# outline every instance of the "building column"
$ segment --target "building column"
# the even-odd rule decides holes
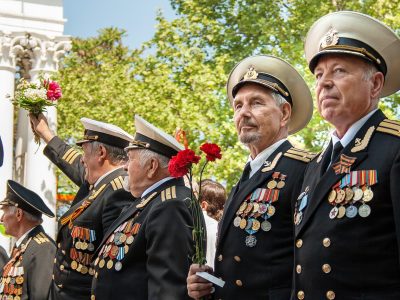
[[[1,180],[0,185],[0,200],[4,200],[6,193],[6,183],[8,179],[13,179],[14,146],[13,144],[14,130],[14,110],[11,101],[8,96],[14,96],[14,91],[16,67],[17,56],[21,53],[22,49],[18,42],[20,40],[10,34],[12,33],[0,31],[0,105],[1,119],[0,134],[4,149],[4,157],[3,166],[0,167],[0,176]],[[0,245],[3,246],[8,252],[10,245],[10,239],[0,234]]]

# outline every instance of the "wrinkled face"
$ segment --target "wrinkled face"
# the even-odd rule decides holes
[[[128,160],[124,167],[128,174],[128,183],[129,189],[132,195],[137,198],[141,196],[142,194],[149,186],[147,183],[146,176],[147,175],[144,167],[140,163],[140,151],[133,149],[134,150],[129,150],[128,155]]]
[[[81,161],[85,169],[85,179],[90,183],[88,184],[93,184],[97,181],[98,177],[96,174],[96,171],[98,167],[96,153],[96,151],[92,150],[92,143],[88,142],[87,142],[83,144],[82,145],[83,153]]]
[[[258,145],[265,144],[269,145],[278,135],[281,128],[286,124],[282,124],[282,119],[283,115],[281,109],[277,104],[270,91],[266,88],[254,83],[247,83],[237,93],[233,103],[234,111],[234,121],[239,138],[242,143],[249,145]]]
[[[3,205],[1,209],[3,213],[1,219],[1,221],[4,225],[5,229],[5,233],[8,235],[15,236],[16,229],[18,225],[17,214],[17,209],[11,206],[7,205]]]
[[[373,86],[373,79],[368,79],[366,75],[367,63],[360,58],[348,55],[338,55],[331,54],[321,57],[314,71],[316,82],[316,91],[318,110],[322,117],[329,122],[337,127],[344,123],[351,125],[376,107],[378,100],[371,100],[371,90]]]

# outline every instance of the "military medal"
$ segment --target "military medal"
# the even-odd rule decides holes
[[[276,186],[278,189],[282,189],[285,185],[285,183],[286,175],[282,174],[281,173],[279,177],[280,181],[276,184],[278,185]]]
[[[333,204],[335,202],[336,196],[336,191],[333,189],[332,189],[328,197],[328,199],[329,203]]]
[[[99,262],[99,268],[103,268],[105,265],[105,260],[103,259],[102,258]]]
[[[362,204],[359,208],[358,212],[360,216],[364,218],[369,216],[371,212],[371,209],[369,205],[367,204]]]
[[[366,202],[368,202],[372,200],[373,198],[373,193],[371,189],[370,188],[367,188],[363,191],[363,195],[362,200]]]
[[[132,235],[130,236],[126,239],[126,244],[132,244],[134,240],[134,238]]]
[[[267,214],[270,218],[271,217],[274,215],[276,210],[274,206],[271,205],[268,207]]]
[[[113,261],[110,259],[107,263],[106,267],[107,265],[107,269],[111,269],[113,266]]]
[[[78,266],[78,264],[74,259],[71,263],[71,269],[76,270]]]
[[[330,219],[335,219],[337,217],[338,213],[338,209],[335,205],[331,210],[329,214]]]
[[[362,199],[363,195],[363,191],[360,188],[356,187],[355,187],[353,191],[354,191],[353,201],[354,199],[354,201],[358,201]]]
[[[237,218],[236,216],[233,223],[235,227],[239,227],[241,221],[241,217],[237,216]]]
[[[278,184],[276,180],[279,177],[280,173],[281,172],[274,172],[272,175],[273,180],[270,180],[267,185],[267,188],[272,190],[273,189],[278,186],[276,185]]]
[[[357,207],[353,205],[351,205],[346,208],[346,216],[349,218],[353,218],[357,215],[358,211]]]
[[[115,267],[114,267],[116,271],[120,271],[122,268],[122,263],[119,261],[115,263]]]
[[[337,218],[339,219],[343,218],[346,214],[346,208],[344,206],[340,206],[338,209],[338,211]]]
[[[253,235],[248,235],[250,236],[246,236],[245,241],[246,246],[250,247],[254,247],[256,245],[257,241],[256,237]]]
[[[270,231],[272,227],[271,223],[269,221],[265,220],[261,223],[261,229],[266,232]]]

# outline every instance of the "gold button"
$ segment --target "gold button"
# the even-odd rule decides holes
[[[236,282],[235,282],[237,286],[241,287],[243,284],[241,280],[236,280]]]
[[[95,300],[95,295],[91,295],[91,300]]]
[[[54,258],[54,263],[56,263],[56,258]]]
[[[66,254],[65,250],[62,250],[62,254],[66,255],[64,254]]]
[[[329,247],[331,244],[331,240],[328,238],[324,238],[323,241],[323,246],[325,247]]]
[[[55,278],[54,274],[52,274],[52,278],[54,281]]]
[[[296,271],[299,275],[300,274],[302,270],[302,266],[301,265],[297,265],[296,267]]]
[[[65,266],[64,268],[64,265],[60,265],[60,270],[64,270]]]
[[[58,243],[57,247],[60,248],[61,247],[61,243]]]
[[[217,261],[222,261],[223,259],[223,258],[222,254],[220,254],[217,259],[219,260]]]
[[[331,272],[331,266],[328,264],[324,264],[322,267],[323,272],[327,274]]]
[[[63,286],[64,285],[61,284],[57,285],[59,288],[63,288]]]
[[[305,294],[304,291],[300,291],[302,290],[298,291],[297,296],[298,299],[303,300],[305,298]]]
[[[234,260],[237,262],[240,262],[241,260],[242,259],[238,256],[234,256]]]
[[[331,300],[335,299],[335,295],[334,291],[330,291],[332,290],[328,291],[327,291],[326,295],[327,299]]]
[[[302,239],[298,239],[296,242],[296,246],[297,248],[301,248],[303,244],[303,240]]]
[[[95,278],[98,278],[98,272],[95,273]]]

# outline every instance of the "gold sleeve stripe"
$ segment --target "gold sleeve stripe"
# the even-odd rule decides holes
[[[74,150],[66,157],[65,161],[69,162],[70,160],[77,152],[78,151]]]
[[[71,164],[75,161],[75,160],[80,154],[77,152],[69,159],[68,163]]]
[[[65,153],[62,158],[63,160],[67,160],[66,159],[73,151],[76,151],[72,148],[68,149]]]
[[[396,120],[384,119],[386,120],[384,120],[380,123],[385,123],[383,122],[388,123],[389,123],[393,124],[398,125],[400,126],[400,121]]]

